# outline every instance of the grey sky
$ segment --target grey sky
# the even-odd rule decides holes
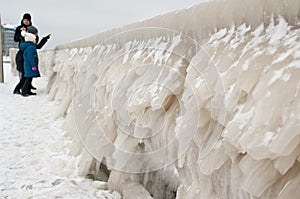
[[[49,0],[45,1],[37,0],[0,0],[0,8],[2,23],[14,24],[19,25],[22,17],[25,12],[32,14],[32,22],[39,30],[39,35],[43,36],[49,33],[53,35],[45,47],[47,49],[52,48],[58,45],[90,36],[113,28],[122,26],[160,14],[166,13],[174,10],[183,9],[202,2],[206,0],[120,0],[86,0],[82,1],[70,0]]]

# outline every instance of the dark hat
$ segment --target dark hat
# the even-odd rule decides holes
[[[30,33],[34,34],[38,34],[38,29],[36,27],[32,26],[28,26],[27,28],[27,32]]]
[[[29,19],[27,20],[31,21],[31,15],[29,13],[25,13],[23,16],[23,19]]]

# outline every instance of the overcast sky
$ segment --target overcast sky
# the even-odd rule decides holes
[[[90,36],[113,28],[122,26],[161,14],[180,9],[183,9],[202,2],[206,0],[82,0],[77,1],[75,0],[49,0],[45,1],[41,0],[0,0],[0,8],[2,24],[6,23],[15,25],[19,25],[23,15],[26,11],[32,15],[32,24],[38,28],[40,37],[50,33],[52,34],[51,38],[45,46],[45,49],[53,48],[58,45]]]

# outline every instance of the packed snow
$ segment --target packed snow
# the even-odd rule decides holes
[[[34,79],[33,83],[37,88],[37,96],[24,97],[12,94],[13,88],[18,83],[18,78],[11,75],[9,62],[4,64],[5,79],[5,83],[0,84],[0,149],[0,198],[94,198],[104,198],[117,199],[122,197],[118,192],[109,191],[105,182],[96,181],[84,178],[77,175],[77,169],[78,157],[69,156],[67,145],[71,145],[72,141],[64,136],[64,132],[61,128],[65,118],[54,118],[53,111],[57,104],[48,100],[48,96],[46,92],[47,77],[43,77],[38,79]]]

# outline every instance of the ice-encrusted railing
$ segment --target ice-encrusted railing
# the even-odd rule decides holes
[[[110,188],[119,190],[127,197],[150,197],[150,193],[155,198],[238,198],[297,198],[300,178],[299,153],[299,68],[299,1],[233,1],[222,2],[211,2],[182,11],[162,16],[99,35],[88,39],[62,46],[55,50],[42,54],[41,62],[50,67],[49,72],[53,71],[49,86],[51,98],[61,101],[61,108],[57,115],[65,116],[67,133],[74,141],[70,146],[72,154],[80,155],[79,170],[83,175],[91,174],[97,179],[108,180]],[[173,150],[163,150],[156,156],[144,156],[167,146],[174,141]],[[154,28],[141,29],[140,26],[154,26],[171,28],[170,29]],[[205,13],[212,17],[204,22]],[[156,170],[149,173],[142,172]],[[224,7],[228,8],[225,14]]]

